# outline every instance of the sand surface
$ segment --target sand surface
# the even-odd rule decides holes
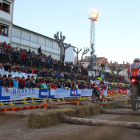
[[[117,127],[96,126],[74,125],[72,124],[61,124],[54,126],[49,127],[40,129],[32,129],[28,128],[26,121],[27,118],[13,115],[0,115],[0,140],[91,140],[95,139],[96,140],[140,140],[140,130],[132,129]],[[128,115],[123,115],[103,114],[99,114],[91,117],[87,117],[90,119],[101,119],[110,120],[123,121],[136,122],[140,122],[140,116]]]

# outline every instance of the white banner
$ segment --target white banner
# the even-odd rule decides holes
[[[22,78],[24,75],[25,79],[26,79],[29,74],[31,78],[31,76],[34,76],[36,80],[37,74],[30,74],[23,73],[13,72],[9,73],[8,71],[0,71],[0,74],[2,74],[2,76],[6,74],[8,76],[10,73],[14,79],[14,77],[18,77]]]
[[[92,89],[84,89],[72,90],[57,88],[59,89],[44,90],[36,88],[32,89],[24,88],[26,89],[10,88],[9,89],[8,93],[5,88],[2,88],[0,91],[0,101],[17,100],[23,99],[28,97],[37,98],[59,98],[74,97],[87,96],[91,96],[92,94]]]
[[[81,92],[81,96],[91,96],[92,95],[92,91],[94,90],[90,89],[82,89]],[[78,89],[78,91],[79,91],[79,90]]]
[[[2,88],[1,97],[6,97],[5,98],[7,101],[7,99],[12,100],[16,100],[23,99],[29,97],[35,98],[39,98],[39,89],[38,88],[30,89],[27,88],[23,89],[13,88],[9,88],[9,92],[7,92],[5,88]],[[1,101],[1,98],[0,99]]]

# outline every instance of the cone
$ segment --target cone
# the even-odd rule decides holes
[[[84,95],[83,99],[86,99]]]
[[[26,97],[24,100],[25,102],[22,103],[24,104],[28,104],[26,101]]]
[[[65,101],[64,97],[62,100],[63,101]]]
[[[90,95],[88,98],[89,99],[91,99]]]
[[[45,99],[44,98],[42,102],[45,103]]]
[[[32,97],[32,102],[30,103],[35,103],[35,102]]]
[[[57,102],[61,102],[62,101],[58,99],[60,98],[57,98]]]
[[[2,102],[1,100],[0,106],[5,106]]]
[[[14,105],[11,100],[10,103],[8,105],[14,106]]]
[[[49,102],[53,102],[50,98],[48,101]]]

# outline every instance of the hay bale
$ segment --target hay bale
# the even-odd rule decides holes
[[[93,115],[91,116],[98,114],[100,114],[100,106],[95,104],[88,105],[90,108],[90,115]]]
[[[61,115],[61,117],[65,116],[76,117],[76,110],[72,108],[65,108],[61,109],[55,109],[55,111],[58,111]]]
[[[62,109],[54,109],[45,111],[39,112],[30,113],[27,118],[27,123],[29,127],[34,128],[41,128],[49,126],[56,125],[60,123],[61,123],[61,118],[62,116],[66,116],[75,117],[76,115],[76,111],[74,109],[70,108],[66,108]]]
[[[82,118],[84,118],[90,116],[91,112],[90,114],[90,107],[88,106],[80,106],[78,107],[74,107],[74,108],[76,111],[76,116]]]
[[[131,104],[131,99],[122,99],[119,101],[119,105],[126,105]]]
[[[29,127],[34,128],[41,128],[54,125],[59,124],[61,121],[61,114],[57,111],[48,111],[44,112],[46,111],[42,112],[44,111],[40,112],[30,113],[27,118],[27,123]]]
[[[110,102],[104,103],[100,103],[100,108],[103,109],[114,109],[118,108],[118,102],[116,101],[112,101]]]

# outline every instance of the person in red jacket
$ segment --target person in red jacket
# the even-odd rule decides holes
[[[25,56],[23,51],[21,54],[21,58],[25,60]]]
[[[25,83],[26,81],[24,75],[21,80],[20,78],[19,81],[19,88],[24,89],[25,87]]]
[[[25,64],[25,55],[23,51],[21,54],[21,64]]]

